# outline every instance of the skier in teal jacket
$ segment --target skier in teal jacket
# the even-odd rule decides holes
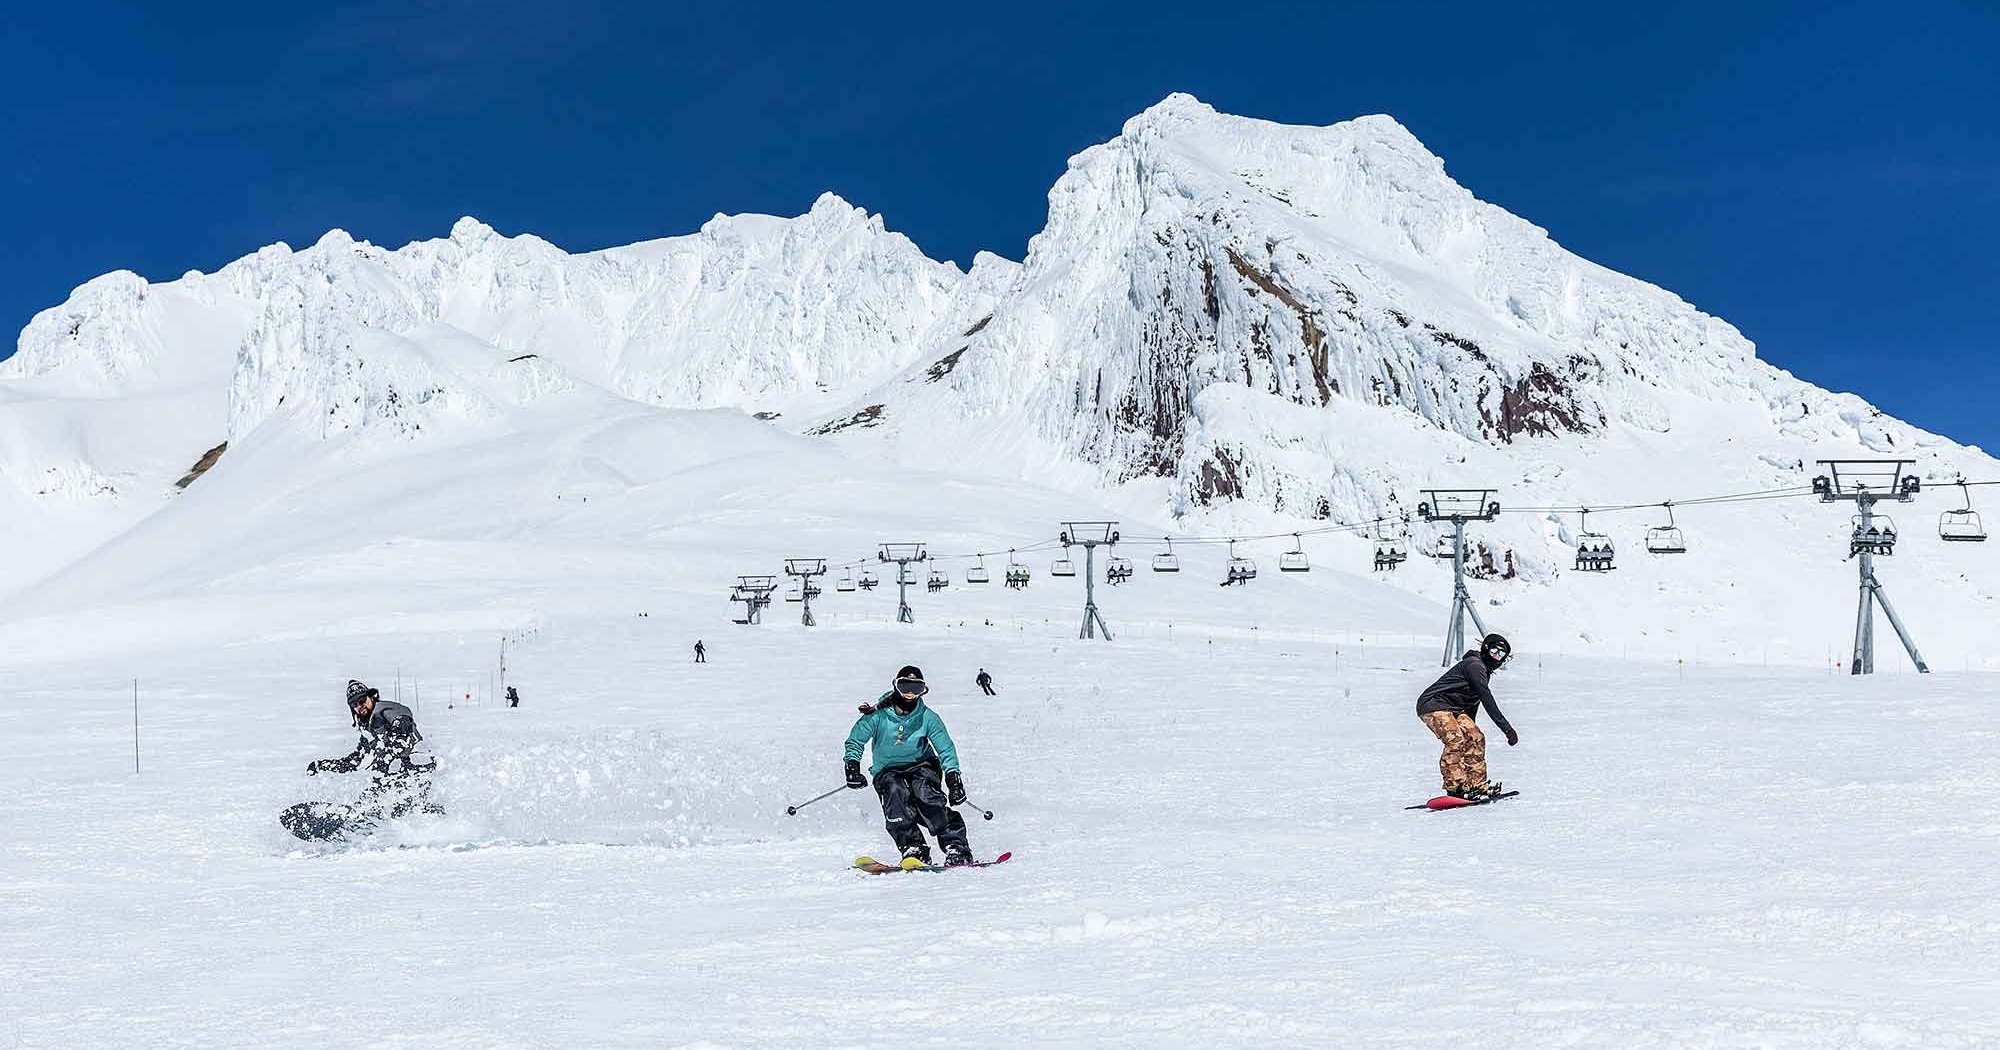
[[[905,665],[897,674],[892,689],[871,706],[866,704],[848,736],[844,751],[846,784],[857,790],[870,784],[859,768],[864,749],[873,744],[872,775],[883,810],[886,828],[903,856],[931,864],[931,856],[922,831],[929,830],[943,850],[947,867],[972,862],[965,822],[951,807],[965,802],[966,795],[956,750],[942,719],[922,701],[928,689],[919,668]]]

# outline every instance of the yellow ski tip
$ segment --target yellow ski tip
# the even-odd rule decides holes
[[[864,855],[856,858],[854,862],[854,867],[863,868],[875,865],[879,863],[874,858]]]
[[[916,856],[902,858],[899,866],[906,870],[914,870],[925,866],[924,862]]]

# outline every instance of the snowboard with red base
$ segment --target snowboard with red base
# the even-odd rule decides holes
[[[1504,792],[1486,798],[1471,800],[1448,795],[1435,797],[1420,805],[1405,807],[1411,810],[1443,811],[1483,805],[1513,797],[1521,793],[1517,790]]]
[[[903,864],[887,864],[868,856],[857,857],[854,863],[855,868],[874,874],[879,874],[906,871],[919,871],[940,872],[963,868],[972,868],[996,865],[1005,862],[1011,858],[1011,851],[999,855],[991,860],[977,861],[956,865],[927,865],[920,862],[912,863],[916,858],[907,858]]]

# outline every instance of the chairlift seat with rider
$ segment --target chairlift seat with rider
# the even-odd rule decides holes
[[[1588,508],[1580,511],[1580,531],[1577,538],[1575,568],[1580,571],[1597,572],[1611,571],[1615,568],[1615,547],[1609,535],[1589,531],[1587,522]]]
[[[1119,556],[1112,556],[1107,564],[1106,578],[1109,583],[1116,585],[1130,580],[1133,575],[1133,569],[1129,560]]]
[[[1224,586],[1244,584],[1257,577],[1257,566],[1253,559],[1235,555],[1235,539],[1230,539],[1230,554],[1226,567]]]
[[[1875,513],[1864,526],[1862,515],[1853,516],[1853,529],[1850,548],[1850,557],[1862,554],[1889,556],[1893,555],[1898,533],[1891,518]]]

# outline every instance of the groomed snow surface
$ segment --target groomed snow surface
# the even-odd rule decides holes
[[[14,714],[0,743],[0,1047],[574,1047],[1185,1046],[1994,1047],[2000,919],[1993,886],[1991,676],[1842,675],[1545,658],[1531,644],[1497,683],[1523,744],[1493,748],[1494,774],[1524,794],[1482,810],[1437,814],[1402,809],[1435,792],[1435,745],[1413,714],[1412,696],[1436,673],[1434,652],[1298,634],[1146,627],[1111,644],[1076,641],[1070,622],[946,620],[944,595],[916,628],[856,619],[808,633],[781,603],[758,629],[648,614],[621,596],[596,617],[554,617],[511,654],[523,707],[493,707],[483,676],[488,639],[466,633],[263,643],[148,658],[140,672],[142,773],[133,775],[127,669],[85,664],[0,672]],[[844,793],[789,819],[784,806],[839,784],[839,746],[855,712],[906,659],[924,665],[962,752],[972,798],[998,815],[971,828],[978,853],[1015,852],[1009,865],[971,872],[869,876],[846,868],[853,855],[889,850],[872,791]],[[352,672],[395,692],[393,660],[440,760],[449,817],[339,848],[301,846],[274,822],[283,805],[355,790],[354,778],[304,777],[305,763],[351,746],[337,681]],[[981,698],[970,680],[981,665],[997,676],[1000,696]],[[880,618],[894,597],[841,595]],[[461,671],[457,682],[410,680],[418,667]],[[712,652],[704,667],[686,654],[698,633]]]

